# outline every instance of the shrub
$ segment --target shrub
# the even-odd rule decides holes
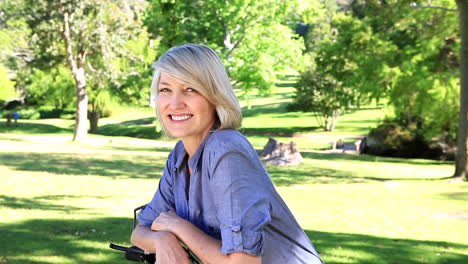
[[[24,109],[18,110],[18,114],[19,112],[20,119],[26,119],[35,120],[40,119],[40,115],[39,111],[33,108],[27,108],[29,109]]]
[[[74,115],[74,111],[70,110],[56,109],[41,109],[39,110],[40,116],[40,118],[62,118],[62,116],[71,115],[75,116]]]
[[[392,121],[385,121],[384,123],[371,130],[369,134],[369,145],[367,146],[366,153],[384,156],[410,158],[426,158],[430,152],[429,144],[425,141],[422,135],[418,134],[416,129],[412,129],[411,125],[407,126],[402,126],[402,125]]]

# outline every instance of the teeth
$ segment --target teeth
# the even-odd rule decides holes
[[[190,115],[177,116],[171,115],[171,117],[172,119],[177,121],[186,120],[190,118],[192,116]]]

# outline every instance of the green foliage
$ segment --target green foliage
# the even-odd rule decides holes
[[[39,111],[41,119],[56,118],[70,119],[74,119],[75,113],[75,111],[70,109],[71,110],[65,109],[60,109],[52,108],[40,107],[38,111]]]
[[[100,113],[100,117],[109,117],[112,113],[113,106],[117,104],[116,100],[111,95],[108,90],[103,90],[98,93],[94,93],[90,95],[89,102],[90,102],[89,109],[90,112],[98,112]]]
[[[311,30],[306,38],[309,47],[308,51],[313,59],[307,71],[301,74],[301,79],[296,87],[295,102],[289,109],[295,108],[299,110],[316,112],[323,117],[320,122],[325,130],[329,131],[333,129],[340,113],[351,107],[369,103],[370,99],[378,96],[375,87],[382,84],[381,78],[383,65],[378,55],[389,48],[371,36],[371,28],[359,20],[341,13],[335,14],[332,7],[322,10],[322,16],[317,17],[310,26]],[[328,19],[328,27],[320,25]]]
[[[351,2],[350,11],[333,13],[338,9],[321,7],[322,12],[316,11],[314,16],[302,15],[311,26],[306,40],[309,53],[313,59],[310,68],[316,75],[329,76],[345,87],[352,88],[355,98],[354,104],[358,106],[373,100],[383,100],[392,111],[392,117],[402,125],[418,123],[419,134],[427,141],[436,136],[447,133],[453,141],[457,129],[458,93],[456,82],[459,77],[458,69],[460,42],[458,38],[458,26],[456,12],[448,12],[445,8],[456,10],[455,1],[441,0],[431,1],[428,5],[427,1],[364,1],[359,0]],[[429,5],[443,8],[425,8]]]
[[[452,142],[455,140],[458,127],[457,121],[459,105],[459,90],[457,86],[458,80],[452,76],[447,75],[446,81],[439,76],[427,73],[426,78],[421,78],[425,75],[413,76],[409,76],[405,74],[399,78],[390,94],[390,102],[394,107],[394,112],[397,120],[403,123],[407,123],[418,122],[420,131],[427,141],[434,137],[447,134]]]
[[[294,103],[287,108],[291,111],[298,110],[309,112],[313,112],[317,113],[319,123],[326,131],[330,131],[334,129],[338,116],[344,111],[350,108],[353,104],[355,100],[355,94],[353,90],[342,85],[343,84],[329,75],[321,75],[318,73],[308,71],[301,74],[301,78],[295,86],[296,90],[294,97]]]
[[[385,156],[409,158],[427,158],[429,147],[427,144],[418,132],[415,124],[407,125],[403,126],[397,123],[389,121],[385,121],[384,123],[371,130],[369,134],[370,138],[370,145],[366,151],[368,154]]]
[[[44,108],[50,108],[62,110],[72,108],[76,101],[75,90],[75,84],[73,78],[69,69],[62,65],[47,70],[43,70],[35,69],[31,77],[31,83],[26,87],[28,91],[28,96],[27,98],[29,103]]]
[[[331,38],[320,46],[316,59],[317,67],[317,71],[328,73],[346,86],[354,88],[356,94],[360,99],[360,103],[364,103],[373,98],[380,98],[385,94],[387,85],[387,69],[393,65],[393,53],[397,48],[391,43],[383,41],[372,32],[372,28],[363,21],[353,17],[346,15],[340,13],[333,17],[331,24],[333,34]]]
[[[40,118],[40,114],[38,110],[34,108],[28,108],[26,109],[22,109],[18,111],[21,120],[22,119],[27,119],[36,120]]]
[[[0,64],[0,101],[6,101],[15,97],[18,95],[16,92],[14,87],[15,83],[9,79],[8,74],[5,68]]]
[[[459,48],[457,14],[440,8],[419,8],[426,6],[426,1],[385,1],[354,1],[352,10],[355,15],[360,18],[362,22],[370,26],[373,37],[388,46],[398,47],[398,49],[389,49],[386,56],[371,56],[371,60],[376,57],[383,62],[383,66],[379,70],[383,74],[377,76],[383,80],[380,86],[380,94],[389,97],[388,102],[393,110],[395,118],[402,124],[419,123],[419,131],[427,141],[436,136],[447,133],[453,140],[457,127],[456,117],[459,105],[457,98],[459,94],[455,86],[459,76],[458,65]],[[430,2],[431,6],[455,9],[455,1],[439,0]]]
[[[165,52],[168,48],[188,42],[205,44],[216,50],[220,55],[226,67],[235,86],[243,90],[244,94],[253,89],[257,89],[263,92],[268,92],[273,84],[277,73],[301,64],[301,50],[303,46],[300,40],[294,38],[292,31],[286,24],[296,1],[252,0],[239,0],[227,2],[223,0],[193,1],[171,1],[153,0],[146,14],[145,23],[153,37],[160,37],[159,54]]]
[[[0,63],[0,87],[1,93],[5,91],[4,89],[11,91],[11,85],[4,79],[3,72],[4,71],[8,72],[9,78],[10,80],[14,80],[15,91],[20,95],[24,93],[24,86],[28,83],[30,72],[26,67],[27,62],[31,60],[32,56],[29,47],[28,39],[29,31],[23,16],[21,14],[22,2],[20,1],[0,1],[0,13],[2,14],[0,18]]]
[[[149,39],[147,31],[141,31],[135,38],[128,41],[125,45],[126,48],[131,57],[123,57],[118,59],[118,64],[121,72],[126,73],[126,74],[121,75],[119,79],[112,83],[109,87],[112,95],[116,96],[121,102],[131,105],[144,106],[148,106],[148,91],[151,83],[153,71],[150,66],[153,62],[157,54],[156,48],[158,45],[157,41]]]

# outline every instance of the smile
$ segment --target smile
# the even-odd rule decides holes
[[[183,121],[188,119],[192,117],[194,115],[182,115],[178,116],[174,115],[169,115],[172,120],[177,121]]]

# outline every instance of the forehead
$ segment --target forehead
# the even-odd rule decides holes
[[[186,84],[178,79],[169,75],[170,74],[165,73],[161,73],[160,76],[159,80],[159,84],[175,86],[185,86]]]

